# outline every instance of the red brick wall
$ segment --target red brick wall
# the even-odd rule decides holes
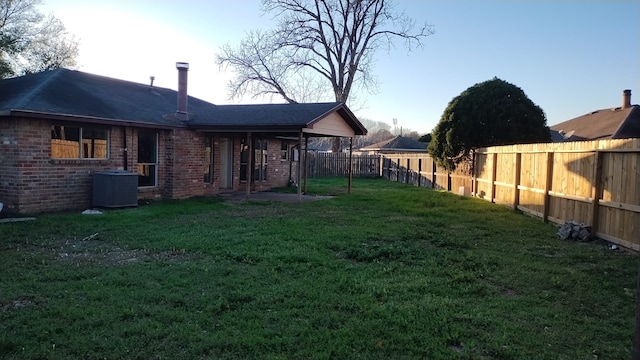
[[[13,131],[10,149],[0,148],[3,159],[8,150],[14,153],[13,157],[15,161],[10,164],[15,175],[7,177],[15,180],[15,186],[11,186],[10,204],[5,204],[11,212],[30,213],[89,207],[91,203],[91,188],[92,172],[97,171],[116,168],[123,163],[119,148],[115,149],[115,144],[121,144],[122,138],[112,131],[109,151],[111,155],[110,159],[99,160],[91,159],[52,159],[50,155],[51,150],[51,122],[47,120],[21,119],[8,120],[1,120],[3,125],[8,122]],[[3,169],[0,181],[3,184],[6,180],[5,173]],[[12,173],[11,169],[6,173]]]
[[[288,185],[290,173],[289,172],[289,159],[285,160],[281,160],[281,146],[282,140],[274,138],[268,140],[267,145],[268,160],[267,161],[267,182],[254,182],[252,185],[252,191],[263,191],[268,190],[274,187],[283,187]],[[292,163],[292,170],[291,175],[294,181],[297,181],[295,177],[296,176],[297,162]]]
[[[170,194],[169,198],[181,199],[196,196],[210,195],[218,193],[218,187],[217,178],[219,165],[218,161],[218,167],[214,167],[214,184],[204,182],[204,166],[205,140],[206,134],[182,129],[175,129],[167,140],[167,144],[171,147],[171,151],[167,151],[166,156],[167,167],[173,176],[167,176],[167,180],[170,184],[167,190]],[[214,146],[214,158],[218,157]]]
[[[92,207],[92,184],[94,172],[115,169],[123,169],[125,156],[127,160],[126,169],[135,173],[137,166],[138,132],[137,128],[116,126],[109,129],[109,159],[51,159],[51,126],[65,123],[42,119],[0,117],[0,202],[4,202],[5,212],[32,213],[88,208]],[[138,187],[138,199],[185,198],[217,194],[220,190],[220,134],[214,137],[214,162],[213,183],[203,182],[205,138],[207,134],[184,129],[158,130],[158,179],[156,187]],[[268,182],[252,184],[252,190],[261,191],[280,186],[287,186],[289,179],[289,160],[281,160],[280,150],[281,140],[273,139],[268,142]],[[232,190],[238,191],[246,189],[246,183],[240,183],[240,140],[245,134],[224,134],[233,140]],[[294,180],[297,167],[295,162],[293,166]],[[74,126],[84,126],[80,123],[69,123]]]
[[[0,202],[3,202],[4,206],[3,212],[8,212],[15,208],[18,201],[18,184],[19,180],[18,163],[18,122],[13,119],[8,119],[4,120],[0,120]]]

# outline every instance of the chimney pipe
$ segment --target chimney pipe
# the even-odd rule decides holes
[[[629,89],[627,89],[623,91],[623,100],[622,109],[630,108],[631,106],[631,90]]]
[[[188,121],[187,102],[187,73],[189,68],[189,64],[184,62],[177,62],[176,67],[178,70],[178,89],[177,102],[176,119],[183,121]]]
[[[150,87],[153,87],[153,85],[155,78],[154,76],[150,76]]]

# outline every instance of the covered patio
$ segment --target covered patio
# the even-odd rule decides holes
[[[253,137],[258,134],[291,139],[297,139],[295,148],[300,149],[300,156],[297,162],[297,172],[295,182],[297,186],[297,202],[302,202],[307,189],[306,157],[309,137],[344,137],[350,139],[349,152],[349,168],[351,168],[353,139],[357,135],[366,135],[367,130],[357,119],[353,113],[342,103],[316,103],[314,104],[270,104],[248,105],[227,105],[218,107],[214,114],[208,114],[216,119],[215,125],[208,122],[199,123],[197,117],[190,120],[190,127],[198,131],[216,133],[243,133],[248,147],[248,153],[254,156]],[[246,166],[245,179],[253,179],[252,166]],[[245,190],[245,199],[251,199],[251,187],[248,183]],[[348,192],[351,192],[352,175],[349,170],[348,181]]]

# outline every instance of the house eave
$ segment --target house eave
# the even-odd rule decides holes
[[[181,124],[177,124],[173,126],[159,124],[140,121],[135,121],[119,119],[115,119],[81,115],[64,114],[43,112],[27,110],[12,109],[12,110],[0,112],[0,116],[4,117],[11,116],[16,117],[35,118],[62,121],[80,122],[119,126],[128,126],[148,128],[165,129],[184,128],[185,126]]]

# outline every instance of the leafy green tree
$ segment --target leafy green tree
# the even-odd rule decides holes
[[[529,99],[522,89],[496,77],[492,79],[472,86],[453,99],[446,108],[439,122],[432,133],[432,138],[428,150],[439,165],[451,171],[455,169],[459,163],[469,158],[472,150],[481,147],[525,143],[550,142],[550,133],[546,123],[546,116],[543,110]]]
[[[431,132],[427,134],[423,135],[422,136],[418,138],[418,141],[427,143],[431,142],[432,138]]]

